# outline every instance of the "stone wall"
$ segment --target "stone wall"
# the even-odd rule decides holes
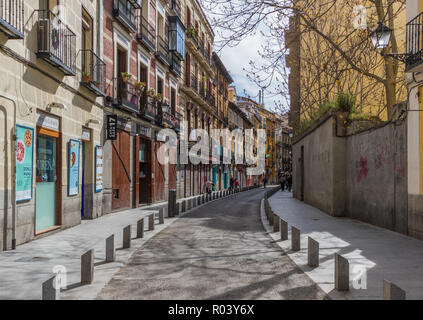
[[[293,172],[294,184],[294,197],[301,200],[301,148],[304,148],[304,201],[333,216],[346,216],[399,232],[408,234],[407,201],[407,152],[406,148],[407,132],[405,124],[388,124],[356,134],[346,136],[339,133],[343,131],[337,124],[336,115],[332,114],[326,114],[302,135],[295,140],[293,148],[294,160]]]

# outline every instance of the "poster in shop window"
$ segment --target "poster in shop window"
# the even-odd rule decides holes
[[[71,139],[69,142],[69,148],[68,171],[68,196],[73,196],[79,194],[79,176],[80,154],[80,141]]]
[[[102,191],[103,189],[103,147],[101,146],[96,146],[95,151],[95,161],[96,165],[95,170],[95,192],[97,193]]]
[[[33,161],[34,129],[28,127],[17,125],[16,132],[17,139],[16,144],[16,201],[27,201],[32,199],[33,181]]]

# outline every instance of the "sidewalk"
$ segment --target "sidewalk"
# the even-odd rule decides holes
[[[144,221],[145,234],[143,239],[135,239],[137,222],[161,207],[167,208],[167,202],[159,204],[110,214],[94,220],[83,221],[80,225],[34,241],[18,246],[15,251],[0,252],[0,300],[10,300],[14,299],[35,300],[41,299],[42,283],[53,276],[53,267],[60,265],[66,267],[68,290],[61,291],[61,299],[93,299],[107,283],[113,275],[117,271],[127,262],[133,253],[147,241],[179,218],[165,219],[165,224],[157,225],[157,217],[154,231],[148,233],[148,219]],[[80,286],[80,273],[81,255],[90,249],[94,249],[95,254],[94,265],[95,263],[94,281],[91,285]],[[105,254],[105,239],[114,233],[115,236],[116,262],[104,264]],[[123,228],[129,225],[133,226],[131,233],[132,237],[131,249],[122,249],[123,239]],[[179,204],[185,199],[178,199]],[[165,218],[168,212],[165,208]],[[180,216],[184,216],[188,211]]]
[[[317,209],[292,198],[292,194],[285,192],[278,192],[268,200],[273,210],[273,212],[289,223],[289,234],[291,225],[301,229],[301,251],[297,252],[291,251],[291,235],[288,241],[280,241],[280,233],[273,233],[273,227],[269,227],[262,209],[262,220],[265,227],[280,246],[297,265],[333,299],[383,299],[383,279],[390,281],[406,291],[407,299],[423,299],[423,241],[406,236],[365,223],[347,218],[334,218]],[[365,266],[367,270],[367,290],[357,290],[352,288],[347,292],[339,292],[334,289],[334,253],[338,253],[348,259],[350,264],[350,282],[354,276],[354,265]],[[320,267],[313,269],[307,266],[307,257],[308,235],[320,243]]]

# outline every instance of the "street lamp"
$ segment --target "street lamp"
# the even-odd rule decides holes
[[[392,57],[405,63],[409,55],[408,53],[384,53],[385,49],[388,47],[390,40],[392,36],[393,30],[388,27],[381,22],[378,22],[378,27],[374,31],[370,33],[370,38],[372,42],[375,49],[377,50],[381,50],[380,54],[384,57]]]
[[[373,45],[376,49],[384,49],[389,45],[390,39],[392,35],[392,30],[381,22],[379,22],[377,27],[370,35]]]

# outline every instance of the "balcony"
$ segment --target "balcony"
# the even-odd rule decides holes
[[[140,115],[147,120],[151,122],[156,122],[157,118],[157,101],[152,97],[148,95],[147,96],[146,89],[145,89],[142,94],[141,98],[140,109]]]
[[[164,101],[160,101],[158,102],[157,103],[157,124],[164,127],[173,127],[172,116],[170,109],[170,106]]]
[[[406,30],[407,47],[406,68],[406,72],[423,72],[423,13],[421,13],[413,19],[407,23]]]
[[[52,65],[60,69],[65,75],[72,76],[76,75],[75,61],[76,57],[76,35],[54,14],[49,10],[37,10],[38,16],[37,27],[38,39],[38,48],[36,54],[38,58],[43,59]]]
[[[114,81],[115,104],[119,107],[127,111],[135,113],[139,113],[139,108],[141,96],[141,92],[134,84],[129,81],[125,81],[121,78],[115,78]]]
[[[9,39],[24,39],[23,29],[24,30],[24,0],[0,0],[0,31],[4,32]]]
[[[181,4],[180,0],[169,0],[169,5],[171,9],[180,19],[182,15],[181,12]]]
[[[98,96],[105,96],[105,78],[106,64],[91,50],[81,50],[82,58],[82,76],[81,85],[85,87],[92,92]]]
[[[137,18],[137,38],[140,43],[148,50],[152,52],[156,51],[156,34],[154,26],[149,23],[146,18],[145,18],[141,15],[140,14]]]
[[[198,46],[197,30],[190,24],[187,26],[186,33],[186,38],[189,43],[195,48],[199,47]]]
[[[183,115],[178,112],[175,112],[172,116],[172,125],[176,132],[180,132],[181,130],[181,123],[183,120]]]
[[[192,88],[194,92],[199,93],[198,80],[198,79],[193,73],[191,76],[191,88]]]
[[[171,64],[171,58],[169,50],[168,44],[161,36],[157,36],[157,45],[156,58],[168,66],[172,65]]]
[[[141,0],[135,1],[137,0],[114,0],[113,12],[113,16],[131,32],[137,32],[136,21],[136,16],[135,14],[137,9],[141,8],[140,4]]]
[[[182,73],[181,66],[181,60],[178,60],[180,59],[174,56],[176,55],[172,55],[171,61],[170,70],[173,74],[177,76],[181,76],[181,71]]]

